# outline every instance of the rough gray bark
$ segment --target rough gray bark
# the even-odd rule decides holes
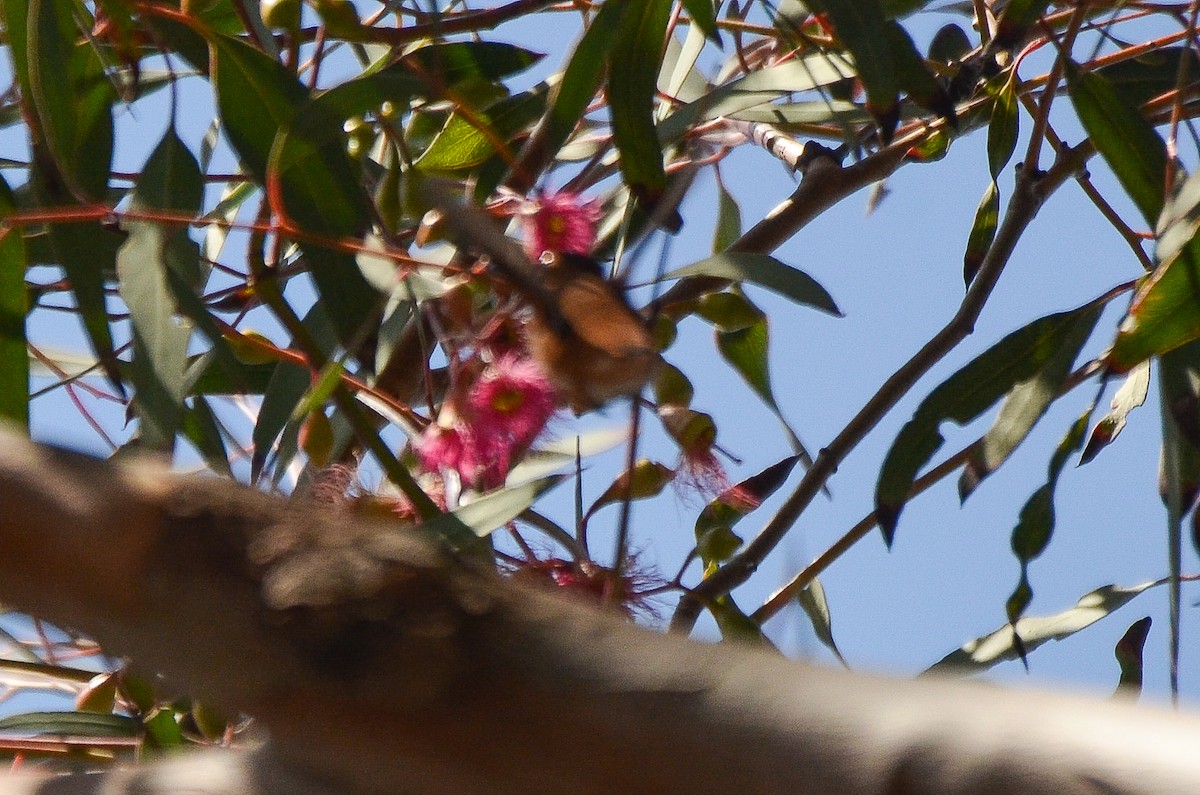
[[[179,688],[222,708],[254,714],[272,735],[269,745],[251,752],[198,754],[136,771],[42,780],[21,776],[0,779],[0,795],[92,793],[154,795],[298,795],[398,793],[1073,793],[1192,793],[1200,790],[1200,719],[1153,709],[940,681],[895,681],[804,666],[753,649],[708,646],[648,631],[461,564],[419,533],[267,496],[214,478],[177,476],[149,463],[121,468],[3,434],[0,445],[0,600],[96,637],[113,653],[128,655],[142,668],[164,672]]]

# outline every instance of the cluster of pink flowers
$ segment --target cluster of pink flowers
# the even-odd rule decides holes
[[[448,399],[437,421],[429,426],[414,445],[423,467],[430,472],[455,471],[466,485],[478,488],[495,488],[503,483],[515,456],[527,449],[544,428],[558,406],[554,390],[538,364],[532,359],[509,351],[490,363],[462,394],[462,399]]]

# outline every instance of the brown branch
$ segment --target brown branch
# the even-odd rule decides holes
[[[933,680],[899,682],[792,664],[776,655],[736,646],[709,646],[655,633],[455,562],[421,532],[270,497],[216,478],[177,476],[148,461],[122,467],[38,446],[5,431],[0,444],[0,600],[95,635],[106,648],[218,707],[255,714],[272,736],[269,745],[252,752],[183,756],[143,768],[53,779],[22,775],[0,779],[1,794],[134,793],[141,795],[379,795],[397,793],[881,793],[961,793],[1011,791],[1038,795],[1110,792],[1182,795],[1200,788],[1200,719],[1118,703],[1097,703]]]

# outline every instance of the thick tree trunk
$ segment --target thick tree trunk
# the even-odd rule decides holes
[[[121,468],[5,435],[0,441],[0,601],[95,636],[112,653],[128,655],[142,669],[164,672],[177,687],[223,708],[255,715],[271,734],[270,743],[252,752],[195,754],[135,771],[49,780],[18,776],[0,780],[0,795],[85,793],[303,795],[397,793],[1157,793],[1200,792],[1200,719],[1153,709],[940,681],[894,681],[793,664],[764,652],[662,636],[469,567],[414,530],[376,523],[265,495],[210,477],[183,477],[147,463]]]

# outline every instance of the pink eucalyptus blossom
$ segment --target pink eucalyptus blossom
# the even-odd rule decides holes
[[[473,430],[476,434],[484,437],[510,439],[514,448],[527,446],[543,429],[556,408],[556,396],[552,386],[535,360],[506,354],[490,365],[467,393]]]
[[[683,451],[680,464],[677,469],[675,483],[679,489],[695,493],[706,499],[710,499],[728,494],[732,491],[730,482],[723,466],[709,447],[697,447]]]
[[[444,427],[436,423],[428,426],[414,445],[414,449],[418,456],[423,467],[427,470],[433,472],[444,470],[458,470],[466,454],[469,442],[462,430],[456,427]]]
[[[584,200],[577,194],[567,191],[542,195],[527,202],[523,215],[524,234],[526,251],[535,260],[547,251],[559,253],[588,254],[596,241],[596,224],[601,214],[601,209],[595,200]]]
[[[450,427],[432,424],[413,445],[424,470],[431,472],[456,471],[463,482],[472,487],[487,489],[502,485],[509,469],[515,445],[511,438],[501,435],[489,435],[481,433],[476,428],[458,421]]]

